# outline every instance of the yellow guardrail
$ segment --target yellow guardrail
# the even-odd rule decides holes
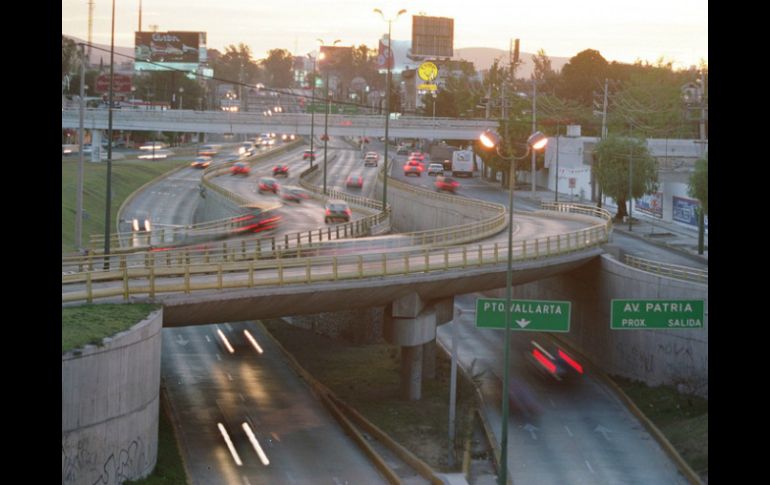
[[[697,268],[658,262],[645,259],[626,254],[625,257],[625,263],[629,266],[659,275],[677,279],[691,281],[708,284],[708,270],[704,270]]]
[[[73,291],[63,292],[62,302],[91,301],[98,298],[121,297],[127,301],[131,295],[148,295],[152,297],[161,293],[260,287],[265,286],[279,286],[376,277],[387,277],[490,266],[505,262],[507,245],[495,243],[472,246],[447,246],[435,248],[410,249],[387,253],[374,249],[372,253],[363,253],[359,249],[355,255],[323,255],[305,256],[300,253],[289,259],[248,259],[205,263],[189,263],[185,261],[164,260],[162,255],[148,253],[145,267],[132,267],[118,263],[108,270],[98,269],[78,274],[62,274],[62,285],[78,285]],[[514,243],[513,256],[515,262],[554,256],[598,246],[606,242],[609,235],[608,223],[603,220],[598,224],[579,231]]]

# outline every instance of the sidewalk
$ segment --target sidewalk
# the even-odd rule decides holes
[[[698,229],[677,223],[663,221],[634,210],[632,223],[630,230],[628,222],[621,223],[613,222],[613,231],[662,247],[678,252],[691,259],[708,265],[708,232],[704,236],[704,251],[702,255],[698,254]],[[554,201],[555,197],[554,192],[540,187],[533,195],[529,185],[517,184],[517,189],[514,193],[515,197],[533,202],[548,201]],[[615,205],[606,203],[602,206],[614,215],[617,209]],[[559,202],[570,202],[570,195],[559,192]],[[576,203],[593,204],[586,200],[582,202],[575,196],[572,201]]]

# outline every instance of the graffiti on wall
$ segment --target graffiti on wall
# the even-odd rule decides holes
[[[92,483],[92,485],[110,485],[123,483],[124,481],[137,479],[139,475],[148,465],[145,453],[145,447],[142,438],[138,436],[123,448],[110,454],[100,466],[96,462],[96,452],[89,452],[88,439],[83,439],[78,441],[73,453],[69,453],[65,438],[62,445],[62,484],[69,484],[82,483],[82,477],[87,474],[99,473],[99,475]]]

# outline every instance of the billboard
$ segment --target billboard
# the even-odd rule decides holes
[[[641,212],[643,212],[652,216],[662,219],[663,215],[663,193],[659,192],[653,194],[646,194],[641,198],[635,199],[635,203],[634,207]]]
[[[453,49],[454,19],[441,17],[417,16],[413,16],[412,35],[412,47],[411,52],[412,56],[445,57],[453,57]]]
[[[130,76],[119,74],[113,74],[113,93],[131,93],[132,80]],[[97,93],[106,93],[109,91],[110,81],[110,74],[103,74],[97,77],[95,89]]]
[[[135,32],[135,71],[176,69],[191,71],[195,71],[200,63],[206,61],[206,34],[202,32]]]
[[[672,220],[697,227],[698,223],[697,211],[700,206],[700,202],[696,200],[681,197],[673,196],[672,208],[673,208]],[[704,216],[704,222],[707,229],[708,227],[708,218]]]

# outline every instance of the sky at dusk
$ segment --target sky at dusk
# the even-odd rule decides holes
[[[640,3],[621,0],[552,0],[544,4],[498,0],[477,3],[446,0],[376,1],[372,3],[359,0],[286,0],[279,2],[260,0],[142,0],[142,30],[150,30],[153,24],[160,31],[207,31],[208,47],[223,51],[226,45],[244,43],[250,47],[255,59],[264,58],[271,48],[284,48],[299,56],[316,50],[318,37],[329,44],[339,38],[339,45],[365,45],[376,48],[378,39],[387,32],[387,23],[372,10],[377,7],[390,19],[401,9],[406,8],[407,12],[392,23],[392,38],[398,40],[411,40],[412,14],[454,18],[454,47],[490,47],[508,50],[510,39],[520,38],[520,51],[533,53],[542,48],[549,56],[570,57],[587,48],[598,50],[607,61],[630,62],[644,60],[654,63],[660,58],[673,62],[675,68],[685,68],[708,60],[708,0],[646,0]],[[115,41],[116,46],[134,47],[134,32],[138,29],[140,0],[116,0]],[[88,0],[62,0],[62,33],[86,40],[88,29]],[[112,1],[94,0],[92,42],[109,45]]]

